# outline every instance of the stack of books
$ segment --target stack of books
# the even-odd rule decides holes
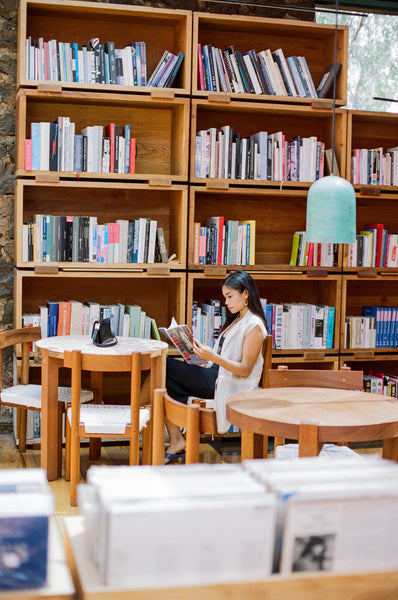
[[[199,90],[275,95],[282,96],[317,98],[318,94],[311,76],[306,59],[302,56],[291,56],[286,59],[282,49],[280,48],[273,51],[269,49],[258,52],[254,49],[244,53],[231,46],[224,50],[208,45],[198,44],[198,58]]]
[[[82,129],[80,133],[75,133],[76,125],[66,116],[60,116],[53,122],[37,122],[31,123],[31,138],[25,139],[25,170],[110,173],[135,173],[136,157],[136,138],[131,138],[131,125],[120,127],[113,122],[105,127],[98,125],[88,126]]]
[[[163,262],[162,255],[159,255],[160,248],[166,248],[163,228],[157,227],[157,220],[146,218],[137,218],[132,221],[119,218],[116,222],[99,224],[96,216],[76,216],[36,215],[34,222],[23,224],[23,261],[52,262],[130,263],[153,263],[157,260]],[[167,251],[165,250],[165,262],[167,262]]]
[[[398,347],[398,307],[386,306],[375,306],[370,305],[362,307],[362,316],[345,316],[345,348],[394,348]]]
[[[126,304],[120,303],[108,304],[92,301],[61,300],[59,301],[50,301],[39,307],[39,314],[22,314],[22,326],[41,326],[41,338],[59,335],[91,335],[94,322],[107,317],[112,318],[114,332],[116,336],[160,339],[159,333],[156,322],[138,304]]]
[[[285,134],[281,131],[270,134],[264,130],[245,138],[234,132],[232,126],[226,125],[218,129],[214,127],[197,132],[195,143],[195,177],[202,178],[215,178],[270,181],[270,180],[304,182],[315,181],[324,176],[325,158],[325,144],[318,140],[316,136],[306,137],[296,136],[287,140]]]
[[[355,184],[374,185],[389,185],[398,186],[398,146],[389,148],[385,153],[382,147],[371,149],[361,149],[357,148],[352,151],[351,166],[351,183]]]
[[[203,227],[199,222],[194,222],[194,254],[193,258],[194,264],[221,265],[255,265],[255,220],[241,221],[225,220],[223,216],[207,218]]]
[[[0,591],[27,590],[46,586],[49,556],[49,520],[55,509],[54,496],[48,484],[45,471],[41,469],[1,469],[0,474],[0,554],[1,558],[0,579]]]

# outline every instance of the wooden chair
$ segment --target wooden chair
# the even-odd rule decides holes
[[[0,405],[10,406],[17,409],[17,426],[18,448],[21,453],[26,452],[26,436],[27,410],[41,411],[41,384],[29,384],[29,365],[31,344],[41,338],[41,327],[27,327],[19,329],[0,331],[0,376],[1,382]],[[4,349],[21,343],[22,351],[20,384],[3,389],[3,361]],[[71,387],[58,387],[59,411],[58,416],[59,439],[62,440],[62,417],[67,405],[71,400]],[[89,402],[93,400],[95,394],[89,390],[83,390],[79,389],[78,397],[80,402]],[[62,451],[61,442],[58,449],[60,460]]]
[[[165,419],[186,430],[186,456],[185,460],[186,464],[196,463],[199,462],[199,452],[200,436],[202,433],[211,434],[216,434],[217,430],[216,415],[215,410],[203,407],[198,404],[185,404],[172,399],[167,393],[165,389],[158,389],[154,391],[153,408],[153,428],[152,461],[152,465],[163,465],[165,454]]]
[[[128,439],[130,443],[129,465],[139,465],[139,433],[146,427],[143,437],[143,454],[150,458],[150,428],[146,426],[150,420],[151,412],[151,407],[140,408],[141,371],[143,367],[142,354],[138,353],[123,355],[102,356],[98,354],[92,355],[84,355],[78,350],[64,352],[64,366],[71,368],[72,390],[72,405],[67,409],[66,468],[65,478],[71,482],[70,501],[72,506],[76,506],[76,489],[80,479],[80,438],[105,438]],[[81,406],[79,399],[79,391],[81,384],[81,375],[83,370],[97,373],[112,372],[125,372],[130,373],[130,405],[113,405],[93,404]],[[153,352],[150,357],[151,374],[158,368],[158,362],[162,360],[161,353]]]
[[[165,417],[171,422],[186,430],[186,463],[194,463],[199,461],[199,446],[201,434],[207,434],[218,435],[215,409],[212,406],[213,400],[194,398],[186,405],[171,398],[165,390],[156,390],[154,400],[153,435],[153,444],[152,448],[153,458],[153,464],[160,465],[164,464],[164,437]],[[267,381],[271,366],[272,356],[272,336],[266,336],[262,350],[264,359],[262,375],[260,381],[261,387],[267,387]],[[264,438],[264,452],[268,445],[268,438]]]
[[[356,370],[352,371],[350,367],[343,367],[339,370],[325,370],[319,369],[315,370],[309,369],[290,369],[285,365],[279,365],[277,369],[272,369],[268,372],[267,383],[267,387],[273,388],[278,387],[308,387],[331,388],[351,390],[361,390],[363,387],[363,371]],[[284,444],[284,438],[274,438],[274,447]]]

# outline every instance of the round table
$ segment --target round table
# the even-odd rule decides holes
[[[383,440],[383,457],[398,460],[398,405],[398,401],[387,397],[363,392],[328,388],[295,387],[269,388],[232,396],[227,402],[227,419],[242,429],[242,459],[256,457],[256,436],[270,436],[299,440],[299,456],[317,456],[324,442],[364,442],[378,440]]]
[[[162,341],[128,337],[117,337],[118,343],[114,346],[103,348],[98,347],[93,344],[90,336],[77,335],[57,336],[40,339],[36,344],[42,355],[42,375],[41,440],[41,466],[46,470],[48,480],[53,480],[61,475],[62,463],[61,444],[58,443],[58,401],[57,397],[59,368],[63,366],[64,351],[80,350],[84,354],[98,354],[110,356],[124,355],[139,351],[142,355],[142,370],[151,369],[151,359],[155,358],[155,365],[152,380],[152,388],[165,387],[165,379],[166,359],[168,344]],[[95,381],[95,389],[102,389],[102,381]],[[92,373],[92,379],[101,375]]]

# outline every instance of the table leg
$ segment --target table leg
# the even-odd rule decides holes
[[[390,459],[395,461],[398,462],[398,437],[394,437],[396,438],[392,438],[383,440],[383,452],[382,454],[383,458]]]
[[[268,437],[259,434],[253,433],[242,429],[241,434],[241,460],[267,457]]]
[[[318,456],[323,444],[318,441],[318,426],[314,424],[299,424],[299,434],[298,438],[299,446],[299,457],[303,457]]]
[[[90,374],[90,387],[95,393],[95,404],[102,404],[103,398],[103,372],[96,372],[92,371]],[[89,438],[89,457],[90,461],[97,460],[101,457],[101,438]]]
[[[61,476],[61,468],[58,449],[59,445],[58,434],[58,389],[59,363],[57,359],[53,359],[48,356],[48,351],[43,348],[42,355],[42,397],[41,420],[41,467],[46,470],[48,481],[54,480]]]
[[[157,352],[151,356],[150,387],[150,392],[151,406],[153,403],[153,398],[154,390],[166,387],[165,386],[165,354]],[[147,425],[143,432],[143,445],[142,464],[149,465],[152,463],[152,418]]]

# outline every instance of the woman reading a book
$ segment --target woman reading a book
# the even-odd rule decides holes
[[[222,284],[222,291],[227,309],[226,319],[213,350],[194,339],[194,353],[199,357],[208,361],[206,366],[191,365],[171,357],[167,358],[166,383],[167,391],[171,397],[186,404],[190,396],[201,398],[215,398],[218,431],[226,432],[230,425],[226,418],[226,400],[233,394],[250,391],[257,387],[262,373],[263,358],[262,347],[267,331],[266,322],[255,280],[246,272],[239,270],[228,275]],[[166,421],[170,442],[165,458],[168,465],[185,453],[185,440],[179,427]]]

